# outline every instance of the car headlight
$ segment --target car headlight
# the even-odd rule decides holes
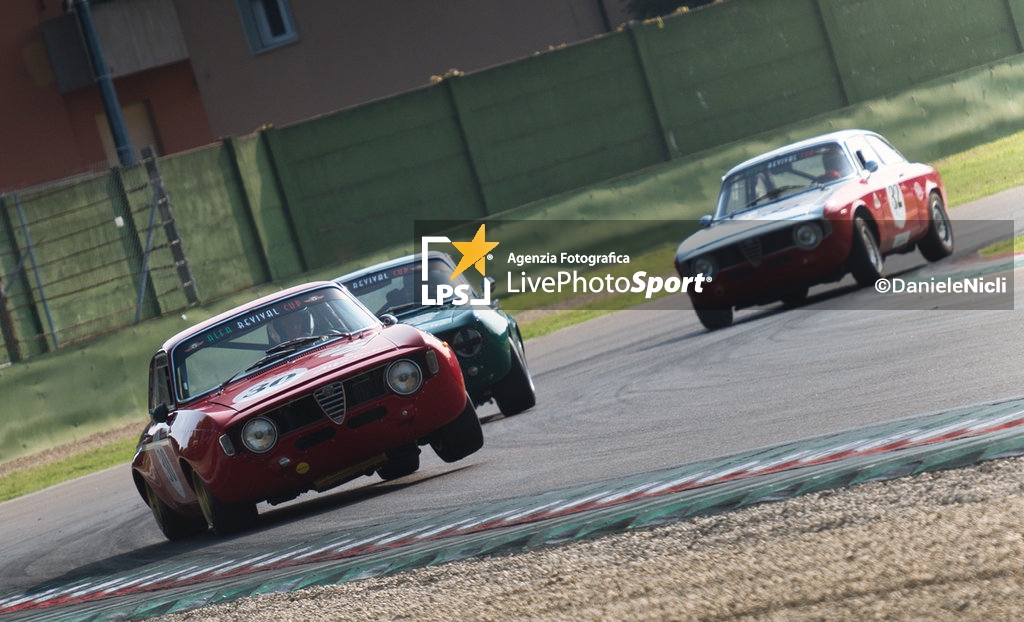
[[[703,274],[705,278],[711,278],[715,276],[718,268],[717,263],[712,256],[706,255],[693,260],[692,267],[693,275]]]
[[[270,451],[276,444],[278,437],[278,431],[274,422],[266,417],[257,417],[244,424],[241,431],[241,439],[243,444],[246,448],[254,453],[261,454]]]
[[[408,395],[413,393],[418,390],[422,383],[423,376],[420,367],[413,361],[406,359],[401,359],[392,363],[388,368],[386,374],[387,385],[396,393],[403,395]]]
[[[470,328],[461,328],[451,340],[452,349],[461,357],[468,358],[475,356],[480,352],[483,344],[483,339],[481,333],[474,329]]]
[[[823,239],[824,233],[820,225],[812,222],[813,223],[803,223],[797,226],[793,230],[793,239],[797,246],[804,250],[810,250],[816,247]]]

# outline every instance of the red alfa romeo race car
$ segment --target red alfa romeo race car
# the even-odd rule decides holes
[[[446,462],[461,460],[483,445],[481,426],[465,387],[458,360],[449,346],[427,333],[387,317],[381,322],[338,283],[321,282],[290,288],[223,313],[167,340],[151,360],[149,375],[150,421],[140,438],[132,464],[133,481],[166,537],[172,540],[211,529],[219,536],[247,528],[256,521],[258,502],[280,503],[309,490],[323,491],[363,475],[377,474],[387,480],[407,475],[419,469],[420,446],[427,444]]]
[[[805,299],[811,285],[839,280],[849,272],[861,286],[870,286],[884,276],[884,256],[918,249],[928,261],[937,261],[953,253],[953,233],[946,209],[946,195],[939,173],[927,164],[911,163],[880,135],[865,130],[843,130],[794,143],[741,163],[725,174],[715,213],[701,218],[701,229],[683,241],[676,251],[675,266],[681,277],[699,278],[703,287],[689,289],[690,300],[702,325],[712,330],[730,325],[734,309],[777,302],[797,304]]]

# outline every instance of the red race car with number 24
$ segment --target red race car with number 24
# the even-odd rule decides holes
[[[731,325],[734,309],[777,302],[796,305],[807,297],[810,286],[838,280],[851,273],[859,285],[868,287],[884,276],[884,256],[919,250],[928,261],[938,261],[953,252],[953,230],[945,207],[946,195],[939,173],[929,165],[910,162],[880,135],[865,130],[844,130],[797,142],[743,162],[725,174],[714,215],[701,218],[701,229],[679,244],[674,262],[681,277],[703,277],[704,287],[689,290],[690,301],[702,325],[712,330]]]

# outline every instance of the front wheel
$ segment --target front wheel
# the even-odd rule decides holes
[[[411,474],[415,472],[419,469],[420,461],[420,450],[416,443],[412,443],[387,452],[387,462],[377,469],[377,473],[383,480],[387,481],[400,478]]]
[[[785,306],[790,307],[799,306],[805,302],[809,293],[809,286],[798,286],[783,293],[781,297],[781,301]]]
[[[197,497],[208,527],[218,536],[226,536],[250,528],[255,524],[257,517],[257,512],[255,504],[249,503],[240,503],[232,504],[226,503],[216,498],[197,474],[193,473],[192,479]]]
[[[733,311],[731,307],[705,307],[694,303],[693,307],[702,325],[709,330],[715,330],[729,326],[733,320]]]
[[[878,280],[884,276],[884,261],[878,246],[877,240],[870,226],[865,218],[860,215],[854,218],[853,229],[853,237],[849,263],[849,270],[859,285],[863,287],[873,286]]]
[[[944,258],[952,254],[954,246],[953,230],[941,197],[937,192],[933,192],[929,199],[929,211],[930,221],[928,231],[918,244],[918,248],[927,261],[934,262]]]
[[[480,422],[472,401],[467,395],[465,407],[457,418],[434,432],[429,439],[430,446],[441,459],[446,462],[455,462],[473,453],[481,448],[483,444],[483,434]]]
[[[509,346],[511,361],[511,367],[507,375],[496,383],[493,388],[493,397],[501,412],[506,417],[518,414],[534,406],[536,402],[535,388],[532,378],[525,361],[521,346],[514,340],[510,339]]]
[[[161,500],[151,486],[145,483],[145,497],[159,528],[168,540],[174,541],[203,533],[207,528],[206,522],[200,517],[185,516],[177,513],[169,506]]]

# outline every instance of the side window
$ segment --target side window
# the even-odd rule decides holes
[[[256,54],[291,43],[298,40],[298,36],[288,0],[236,0],[247,39],[252,53]]]
[[[151,363],[150,368],[149,397],[149,410],[151,411],[158,405],[162,403],[168,405],[172,404],[168,366],[167,358],[165,354],[161,353],[155,356]]]
[[[854,154],[860,167],[866,169],[866,165],[868,161],[874,161],[880,165],[884,163],[880,157],[870,145],[865,140],[861,135],[848,139],[847,144]]]
[[[890,165],[906,162],[906,159],[894,148],[883,140],[873,136],[867,136],[866,139],[868,143],[876,152],[880,157],[883,163]]]

